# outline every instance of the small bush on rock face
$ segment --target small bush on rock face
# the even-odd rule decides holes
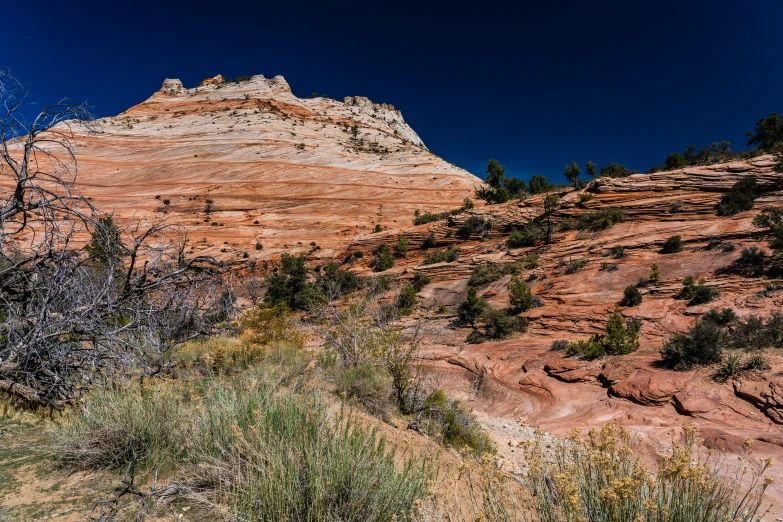
[[[760,214],[753,219],[753,225],[757,227],[766,229],[766,232],[771,236],[770,247],[774,249],[783,249],[783,208],[771,207],[765,207]]]
[[[510,303],[513,309],[524,312],[532,308],[533,304],[533,296],[531,291],[523,279],[517,277],[513,277],[508,287],[510,298]]]
[[[488,309],[488,305],[484,299],[478,295],[475,289],[471,287],[468,290],[466,301],[459,305],[457,309],[457,324],[462,325],[473,325],[480,316]]]
[[[593,360],[605,356],[606,354],[596,335],[587,340],[581,340],[570,343],[569,344],[566,350],[566,355],[570,357],[575,356],[580,356],[587,360]]]
[[[763,263],[766,256],[765,252],[754,245],[742,249],[741,254],[739,260],[740,263],[748,265],[757,265]]]
[[[706,303],[716,298],[720,295],[720,290],[716,288],[707,286],[705,284],[705,280],[700,280],[696,284],[691,276],[687,276],[683,281],[683,287],[679,294],[680,298],[689,300],[689,305],[697,305]]]
[[[714,376],[715,380],[719,382],[726,382],[732,378],[736,378],[742,369],[741,359],[737,354],[732,354],[722,360],[720,366]]]
[[[636,286],[630,285],[625,288],[624,293],[623,299],[618,303],[622,306],[630,307],[639,305],[642,301],[642,295]]]
[[[688,370],[697,365],[712,364],[720,361],[725,343],[725,334],[721,326],[712,320],[701,318],[685,333],[675,333],[664,346],[661,353],[664,363],[671,368],[678,370]]]
[[[416,290],[412,284],[404,284],[398,295],[396,300],[396,304],[400,309],[407,310],[411,309],[415,305],[416,301]]]
[[[473,329],[470,334],[469,333],[465,341],[469,344],[482,344],[488,340],[486,336],[479,330]]]
[[[405,236],[399,235],[396,243],[392,246],[394,257],[401,258],[406,256],[408,251],[409,243]]]
[[[501,310],[490,310],[484,312],[480,319],[485,331],[484,335],[489,339],[497,340],[507,338],[517,332],[523,332],[527,330],[528,322],[526,318],[510,316],[505,312]]]
[[[669,254],[676,253],[682,251],[683,247],[683,243],[680,235],[675,235],[668,238],[662,247],[661,253],[665,254]]]
[[[582,269],[586,265],[586,261],[579,259],[577,260],[570,260],[567,265],[565,272],[565,274],[573,274]]]
[[[452,447],[458,451],[465,452],[475,457],[479,457],[485,454],[494,454],[496,449],[489,436],[482,429],[472,413],[462,406],[460,402],[450,398],[441,390],[436,390],[424,401],[421,426],[426,433],[437,440],[443,445]]]
[[[459,257],[459,249],[454,247],[450,247],[443,251],[437,251],[427,256],[423,262],[423,264],[433,264],[441,262],[448,262],[450,263],[456,261]]]
[[[618,223],[623,222],[628,218],[627,214],[623,209],[613,208],[603,209],[590,213],[579,215],[577,229],[582,230],[598,231],[606,229]]]
[[[610,251],[612,258],[617,259],[622,259],[626,257],[627,257],[627,255],[623,246],[618,245],[611,248],[611,251]]]
[[[729,342],[732,347],[748,350],[760,350],[766,348],[783,348],[783,315],[776,311],[768,319],[764,319],[758,316],[752,315],[742,320],[734,320],[733,327],[729,336]]]
[[[437,243],[435,235],[433,233],[429,233],[424,237],[421,248],[426,250],[427,249],[434,247]]]
[[[384,243],[376,250],[373,262],[373,270],[376,272],[381,272],[392,268],[395,264],[395,259],[390,250]]]
[[[468,282],[468,286],[481,286],[496,281],[509,274],[518,274],[522,268],[521,263],[511,262],[513,263],[493,264],[481,265],[475,268]]]
[[[421,291],[424,287],[431,282],[431,277],[425,276],[420,273],[416,273],[413,278],[412,283],[413,286],[417,292]]]
[[[506,243],[511,248],[518,248],[535,246],[536,243],[543,240],[545,236],[545,232],[531,221],[520,228],[513,228]]]
[[[568,348],[569,344],[570,343],[566,340],[556,340],[552,342],[551,346],[551,350],[556,351],[564,351]]]
[[[720,202],[717,207],[717,216],[732,216],[745,211],[750,210],[753,206],[755,199],[762,195],[762,190],[753,176],[743,178],[734,184],[729,191],[722,196]]]
[[[742,368],[747,371],[754,371],[759,372],[764,371],[768,371],[771,367],[768,361],[760,354],[753,354],[746,360]]]
[[[608,355],[625,355],[631,353],[639,348],[639,333],[642,323],[634,319],[625,320],[617,308],[607,322],[604,333],[600,335],[594,335],[588,341],[581,340],[569,344],[566,352],[566,356],[580,356],[589,360],[598,358]]]
[[[489,220],[479,216],[471,216],[460,226],[456,232],[456,236],[461,239],[467,239],[472,236],[476,235],[485,236],[492,230],[492,222]]]

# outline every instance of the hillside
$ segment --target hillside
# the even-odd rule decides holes
[[[626,220],[602,230],[569,230],[556,232],[550,245],[538,240],[536,247],[508,248],[509,231],[543,214],[543,195],[469,211],[447,220],[388,233],[360,236],[347,250],[374,251],[382,241],[391,246],[400,233],[410,240],[409,252],[389,272],[425,275],[433,280],[418,294],[420,306],[408,320],[411,328],[427,328],[422,358],[445,386],[464,390],[475,409],[566,436],[572,428],[599,428],[611,419],[651,438],[650,456],[668,449],[670,428],[688,423],[698,426],[708,448],[742,455],[745,439],[752,439],[756,455],[783,458],[783,402],[780,398],[783,358],[775,349],[762,349],[770,368],[736,375],[721,384],[713,378],[719,365],[698,366],[689,371],[676,371],[662,367],[660,350],[673,333],[686,331],[697,318],[711,309],[732,308],[742,320],[754,315],[766,318],[783,307],[783,286],[779,283],[780,265],[770,255],[768,241],[751,222],[764,206],[783,207],[783,175],[773,171],[773,157],[765,155],[751,160],[622,178],[598,178],[581,191],[563,190],[553,218],[561,231],[563,223],[602,209],[624,209]],[[480,266],[526,261],[533,252],[539,257],[535,268],[523,268],[520,273],[543,305],[519,314],[529,320],[527,332],[502,340],[471,344],[465,340],[472,329],[454,326],[456,307],[466,299],[470,275]],[[649,276],[652,264],[657,264],[661,278],[641,287],[642,304],[620,308],[624,317],[641,320],[640,349],[632,354],[585,360],[551,348],[553,340],[584,340],[601,332],[627,287]],[[715,209],[722,195],[743,177],[751,176],[768,189],[749,210],[730,217],[718,217]],[[705,304],[692,305],[678,296],[688,275],[720,291],[720,296]],[[476,288],[494,309],[508,309],[510,274]],[[514,441],[514,427],[491,422],[508,470],[522,469],[519,452],[511,453],[507,441]],[[459,229],[474,216],[491,223],[489,232],[459,239]],[[740,261],[742,249],[755,246],[768,254],[764,262],[751,268]],[[455,262],[423,263],[427,256],[450,247],[460,249]],[[674,234],[682,237],[683,250],[672,254],[661,253],[663,243]],[[729,351],[745,359],[759,347],[748,347],[751,351]],[[612,247],[624,247],[622,256],[613,256]],[[774,498],[783,496],[777,485],[771,491]],[[772,470],[780,483],[783,472]],[[427,235],[431,246],[421,249]]]
[[[298,99],[281,75],[268,80],[259,74],[239,83],[225,83],[219,75],[195,88],[184,88],[179,80],[166,79],[162,88],[148,99],[117,116],[101,119],[98,133],[76,135],[74,142],[79,162],[78,187],[101,211],[114,212],[119,218],[138,217],[162,219],[185,227],[196,252],[212,254],[228,261],[241,260],[245,252],[254,260],[278,257],[282,251],[294,253],[314,251],[315,257],[330,257],[343,248],[345,241],[378,225],[393,228],[408,220],[416,208],[439,211],[458,207],[464,198],[472,195],[479,179],[431,153],[394,107],[359,97],[347,97],[343,102],[321,97]]]

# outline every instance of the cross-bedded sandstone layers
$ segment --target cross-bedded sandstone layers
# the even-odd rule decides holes
[[[327,98],[299,99],[282,77],[254,76],[247,81],[226,84],[220,75],[188,90],[177,80],[166,80],[161,90],[142,103],[117,116],[100,120],[101,132],[76,136],[79,169],[76,186],[102,211],[114,212],[117,217],[161,218],[185,228],[195,252],[212,254],[229,261],[260,260],[279,257],[282,252],[312,252],[314,257],[332,257],[353,237],[380,224],[385,229],[408,223],[417,207],[443,211],[459,206],[464,198],[471,196],[480,180],[429,152],[421,140],[392,106],[373,103],[362,97],[347,97],[343,102]]]

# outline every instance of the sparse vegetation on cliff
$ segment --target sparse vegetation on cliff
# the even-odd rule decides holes
[[[570,343],[566,350],[566,356],[580,356],[585,359],[591,360],[609,355],[625,355],[636,351],[639,347],[639,332],[642,324],[638,321],[631,319],[625,320],[619,310],[615,309],[606,324],[604,333],[593,335],[589,340],[582,340]]]

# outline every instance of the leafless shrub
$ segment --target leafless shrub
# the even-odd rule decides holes
[[[5,108],[0,124],[0,390],[34,404],[57,407],[89,387],[136,371],[147,377],[161,373],[173,363],[166,358],[171,346],[212,330],[229,317],[235,299],[223,280],[223,269],[217,261],[207,257],[185,258],[186,236],[161,222],[143,223],[137,220],[120,227],[111,216],[102,215],[73,187],[77,171],[74,131],[92,132],[96,131],[86,105],[66,99],[45,108],[29,124],[22,115],[26,94],[19,81],[0,70],[0,100]]]

